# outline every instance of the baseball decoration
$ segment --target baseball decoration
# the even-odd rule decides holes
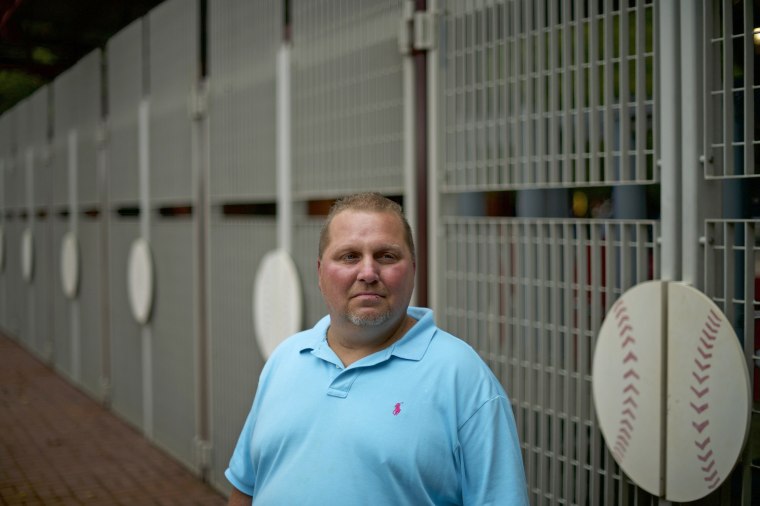
[[[670,501],[685,502],[697,500],[714,491],[727,477],[737,461],[747,438],[751,406],[749,378],[747,367],[737,336],[721,311],[710,299],[696,289],[680,283],[661,281],[652,281],[638,285],[627,292],[613,305],[600,330],[593,362],[593,394],[600,428],[612,455],[626,474],[646,491]]]

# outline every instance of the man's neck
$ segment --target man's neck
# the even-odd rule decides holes
[[[379,332],[375,335],[367,330],[375,330],[360,327],[350,324],[349,327],[340,328],[331,324],[327,332],[328,344],[342,362],[345,367],[363,358],[388,347],[402,338],[411,327],[415,324],[416,320],[405,314],[399,323],[386,332]]]

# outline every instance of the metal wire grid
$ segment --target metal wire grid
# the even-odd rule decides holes
[[[209,138],[211,165],[209,177],[209,195],[213,203],[234,200],[249,200],[253,197],[272,200],[276,194],[275,179],[275,153],[276,55],[281,43],[281,28],[282,22],[280,2],[273,0],[254,2],[247,0],[209,3],[209,40],[208,44],[209,86]]]
[[[760,220],[706,220],[705,293],[722,309],[728,321],[732,323],[742,345],[747,363],[752,391],[752,430],[741,461],[734,472],[742,476],[742,504],[754,504],[760,496],[760,490],[752,485],[760,478],[760,434],[757,429],[760,418],[760,325],[760,301],[757,296],[760,291]]]
[[[631,499],[634,504],[646,504],[651,497],[624,479],[606,448],[596,422],[591,395],[591,365],[596,336],[607,311],[623,292],[637,283],[659,277],[658,222],[647,221],[532,220],[447,217],[442,220],[441,263],[443,269],[441,325],[471,344],[491,367],[511,397],[522,444],[532,504],[620,504]]]
[[[402,57],[399,50],[397,36],[402,4],[401,0],[293,0],[291,4],[293,25],[292,88],[293,126],[293,189],[295,198],[329,196],[369,189],[392,194],[400,194],[403,187],[403,124]]]
[[[447,1],[443,14],[442,49],[442,81],[445,134],[443,189],[500,189],[526,187],[567,186],[655,182],[659,177],[655,162],[656,112],[653,107],[655,96],[654,6],[651,0],[620,3],[607,0],[600,2],[558,2],[515,0]]]
[[[742,0],[713,0],[704,2],[705,36],[705,71],[706,115],[704,123],[705,145],[708,154],[705,161],[705,177],[742,177],[758,175],[757,162],[760,158],[760,128],[757,123],[759,117],[758,108],[760,104],[760,50],[754,38],[753,28],[759,25],[760,9],[757,2]]]

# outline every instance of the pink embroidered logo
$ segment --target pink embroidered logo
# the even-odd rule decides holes
[[[403,403],[396,403],[392,412],[394,416],[397,416],[401,411],[401,404]]]

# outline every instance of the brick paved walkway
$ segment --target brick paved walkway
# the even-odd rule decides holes
[[[223,497],[157,448],[110,412],[72,386],[14,342],[0,334],[0,505],[225,505]]]

